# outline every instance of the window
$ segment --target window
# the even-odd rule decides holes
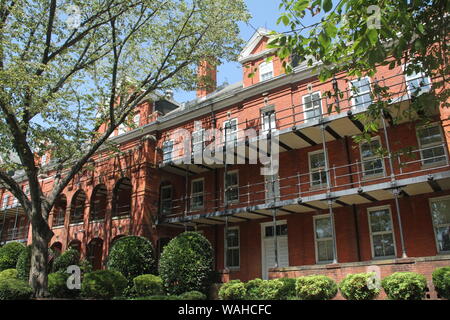
[[[162,215],[166,215],[171,214],[172,206],[172,186],[170,185],[168,186],[162,186],[161,189],[161,200],[160,207],[161,213]]]
[[[15,197],[14,196],[13,201],[12,207],[16,207],[18,204],[19,203],[17,198]]]
[[[276,235],[279,236],[287,236],[288,234],[288,227],[286,223],[275,226],[277,227],[276,228]],[[266,226],[264,230],[265,230],[265,237],[273,237],[274,235],[274,229],[273,225],[269,225],[271,226]]]
[[[1,208],[3,209],[7,209],[8,208],[9,198],[10,198],[9,194],[5,194],[3,197],[2,206]]]
[[[418,73],[417,74],[414,70],[410,75],[405,74],[405,80],[407,84],[408,92],[410,95],[417,96],[421,94],[430,90],[431,88],[430,81],[429,77],[425,76],[425,74],[420,72]]]
[[[322,112],[320,92],[316,92],[305,96],[303,96],[303,101],[305,116],[305,121],[307,121],[310,119],[315,119],[315,118],[320,116]]]
[[[373,258],[388,257],[392,257],[396,255],[395,244],[392,224],[391,215],[389,207],[379,208],[368,209],[370,231],[372,247],[372,252]]]
[[[231,119],[227,121],[225,121],[223,125],[224,129],[224,142],[225,140],[227,145],[236,143],[237,139],[237,119],[235,118],[236,119]]]
[[[168,163],[172,161],[173,143],[173,141],[172,140],[168,140],[163,143],[163,148],[162,146],[163,154],[163,163]]]
[[[194,154],[202,153],[202,152],[204,148],[204,129],[199,129],[201,130],[194,131],[192,134],[192,149]]]
[[[232,172],[227,172],[225,179],[225,197],[226,203],[234,203],[239,201],[239,195],[238,174],[237,170]]]
[[[197,180],[193,180],[191,186],[191,194],[192,192],[191,201],[191,209],[194,210],[202,209],[204,205],[204,183],[203,179],[199,179]]]
[[[450,197],[443,197],[445,198],[431,199],[430,202],[431,212],[437,245],[437,249],[439,253],[445,253],[450,252]]]
[[[140,113],[136,113],[138,114],[135,114],[133,118],[133,122],[136,127],[139,127],[140,125]]]
[[[273,65],[272,61],[268,62],[262,62],[259,66],[260,81],[264,81],[272,78],[273,76]]]
[[[126,125],[123,123],[121,123],[118,127],[118,135],[120,135],[126,132]]]
[[[384,169],[383,160],[377,153],[380,148],[380,141],[378,137],[375,137],[369,142],[362,143],[360,147],[361,153],[362,168],[363,170],[363,176],[367,177],[368,176],[374,176],[379,175],[384,173]]]
[[[372,103],[372,99],[370,93],[371,92],[370,81],[368,77],[364,77],[350,82],[352,98],[352,102],[353,106],[358,107],[367,107]]]
[[[239,228],[235,227],[231,228],[228,228],[226,236],[227,249],[226,253],[226,257],[227,267],[230,268],[239,268],[240,264],[240,239]]]
[[[42,166],[46,164],[47,162],[47,154],[43,154],[41,158],[41,164]]]
[[[324,151],[320,150],[315,152],[309,153],[310,176],[310,182],[311,186],[323,186],[327,184],[327,180],[326,167]]]
[[[333,234],[331,222],[331,219],[329,215],[321,216],[314,216],[314,226],[316,253],[316,262],[321,263],[333,261],[334,256],[333,249]]]
[[[440,125],[435,124],[433,125],[424,127],[417,129],[417,136],[418,136],[422,161],[423,164],[432,164],[442,162],[446,160],[446,156],[445,151],[443,144],[443,140],[439,126]]]
[[[261,118],[263,134],[267,134],[270,131],[272,131],[276,129],[276,120],[275,111],[273,107],[270,108],[261,110]]]

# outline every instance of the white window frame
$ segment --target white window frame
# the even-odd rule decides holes
[[[174,141],[172,140],[165,140],[163,143],[162,147],[163,157],[163,163],[168,163],[172,161],[173,161],[173,155]],[[170,153],[169,152],[165,152],[165,150],[164,150],[167,143],[168,143],[170,142],[172,146],[171,149]],[[170,154],[170,155],[169,159],[165,159],[165,155],[167,154]]]
[[[47,162],[47,155],[48,154],[44,153],[41,158],[40,161],[42,166],[44,166]]]
[[[402,65],[402,68],[405,80],[407,90],[409,95],[411,96],[415,93],[410,90],[409,85],[408,85],[410,81],[413,81],[420,78],[423,78],[428,80],[428,85],[430,88],[426,90],[422,89],[419,91],[419,95],[423,92],[428,92],[430,89],[432,84],[431,81],[430,77],[425,74],[422,72],[418,73],[420,74],[415,73],[411,75],[407,75],[405,70],[409,64],[405,64],[407,65]]]
[[[133,118],[133,122],[136,127],[139,127],[140,125],[141,116],[139,112],[135,114]]]
[[[201,153],[203,150],[205,146],[205,129],[202,128],[202,129],[197,130],[192,132],[192,153],[194,154]],[[201,138],[199,141],[195,141],[195,136],[200,134]],[[196,148],[198,145],[202,145],[201,146],[198,151]]]
[[[238,118],[233,118],[223,122],[223,143],[231,144],[231,140],[228,139],[229,136],[235,136],[233,144],[234,143],[236,143],[238,139]],[[228,123],[232,124],[232,122],[236,122],[235,129],[236,130],[231,130],[231,125],[228,133],[226,127],[226,126]]]
[[[323,115],[321,93],[320,91],[316,91],[302,96],[302,103],[304,115],[304,121],[306,122],[316,120],[320,117],[316,115],[312,118],[307,117],[307,112],[316,110],[317,109],[320,111],[319,116]],[[307,97],[311,97],[311,104],[312,108],[306,108],[306,105],[305,100]],[[314,107],[314,101],[318,101],[317,100],[313,100],[313,96],[316,95],[317,93],[319,97],[318,102],[319,100],[319,105],[318,107]],[[316,112],[313,113],[316,114]]]
[[[191,211],[195,211],[203,209],[205,205],[205,187],[204,178],[199,178],[191,181],[191,194],[190,209]],[[203,186],[202,191],[201,193],[195,193],[193,192],[194,188],[193,187],[194,183],[198,182],[201,181]],[[200,196],[201,195],[203,199],[202,204],[203,202],[202,206],[194,206],[194,197]]]
[[[3,210],[8,208],[9,198],[10,200],[10,195],[6,193],[3,196],[2,201],[2,205],[1,209],[3,209]]]
[[[127,132],[127,128],[125,124],[123,123],[121,123],[118,127],[117,131],[117,135],[121,135]]]
[[[436,228],[441,227],[450,227],[450,223],[448,224],[444,224],[436,225],[434,222],[432,212],[432,202],[446,200],[450,200],[450,195],[446,195],[448,196],[444,196],[433,198],[429,198],[429,203],[431,220],[435,237],[435,243],[438,254],[449,254],[450,252],[450,250],[442,251],[439,250],[438,240],[436,230]]]
[[[355,99],[356,98],[371,93],[371,90],[370,90],[372,83],[370,77],[366,76],[364,77],[358,78],[350,81],[349,83],[350,91],[352,95],[351,101],[352,103],[352,107],[353,109],[357,108],[361,108],[366,107],[365,104],[367,102],[363,102],[361,106],[361,104],[357,105]],[[353,90],[353,83],[356,82],[363,80],[363,79],[367,79],[369,84],[369,91],[359,92],[359,91],[361,87],[355,87],[358,91],[356,94]],[[371,103],[373,102],[371,97]]]
[[[314,151],[308,153],[308,159],[310,178],[310,186],[314,188],[320,188],[326,186],[327,186],[327,181],[324,182],[319,184],[313,184],[313,174],[319,172],[325,172],[325,179],[328,179],[328,175],[326,174],[326,170],[327,164],[326,164],[322,167],[313,169],[312,167],[311,158],[312,155],[323,153],[324,155],[324,161],[326,161],[325,152],[322,148],[318,150]]]
[[[367,208],[367,215],[369,231],[371,248],[372,259],[376,260],[393,258],[397,257],[397,253],[396,238],[393,221],[392,215],[392,211],[390,205],[383,205],[385,206],[380,206]],[[392,234],[394,251],[394,255],[386,256],[381,256],[375,257],[375,252],[374,248],[373,237],[375,235],[384,234],[388,234],[390,233]],[[387,209],[389,213],[389,215],[391,226],[391,231],[372,232],[371,221],[371,217],[370,213],[374,211],[384,210]]]
[[[269,80],[273,78],[274,76],[274,70],[273,61],[268,61],[270,62],[264,61],[263,62],[259,64],[258,68],[259,72],[260,82]]]
[[[377,155],[376,155],[363,159],[362,148],[363,145],[368,143],[367,142],[363,142],[359,144],[359,148],[360,154],[361,164],[362,174],[363,178],[367,178],[380,177],[385,175],[386,174],[385,167],[384,158]],[[377,160],[378,159],[382,160],[381,161],[382,167],[382,172],[380,173],[367,173],[364,167],[364,162],[373,161]],[[382,146],[381,140],[380,136],[375,136],[370,139],[371,143],[372,141],[377,140],[381,148]]]
[[[231,187],[235,187],[237,190],[237,199],[235,200],[228,201],[227,198],[227,184],[226,186],[227,178],[225,174],[224,175],[224,195],[225,203],[228,204],[234,204],[239,203],[239,172],[236,168],[236,170],[232,170],[225,173],[228,175],[232,174],[236,174],[237,178],[237,184],[233,185],[231,185]]]
[[[333,228],[332,224],[331,223],[331,218],[330,214],[324,214],[320,215],[314,215],[313,218],[313,229],[315,248],[315,252],[316,264],[327,264],[333,262],[333,259],[320,261],[319,259],[319,255],[318,250],[319,250],[318,243],[319,242],[331,241],[332,245],[332,250],[334,251],[333,236],[325,238],[318,239],[317,237],[316,230],[316,221],[322,219],[329,219],[330,221],[331,228]],[[331,231],[334,232],[334,230]],[[333,254],[334,257],[334,252]]]
[[[428,125],[420,126],[416,128],[416,135],[419,148],[420,149],[430,148],[435,147],[441,146],[442,147],[444,151],[444,155],[445,159],[439,161],[435,161],[430,163],[425,163],[425,159],[422,154],[423,150],[420,150],[420,152],[421,162],[423,166],[436,166],[448,163],[448,154],[445,145],[445,139],[443,134],[442,127],[438,122],[435,122]],[[419,131],[430,127],[434,127],[434,126],[438,127],[441,139],[441,142],[439,142],[427,144],[422,145],[419,135]]]
[[[169,199],[163,199],[163,190],[166,189],[170,189],[170,197],[170,201],[172,201],[173,197],[173,186],[171,185],[163,185],[165,186],[161,186],[160,205],[161,203],[161,214],[163,215],[167,215],[172,213],[172,203],[171,203],[170,212],[168,213],[163,212],[163,203],[164,201],[168,201]]]
[[[226,248],[227,250],[224,250],[224,261],[226,261],[226,265],[224,266],[230,270],[234,270],[235,271],[240,269],[241,258],[240,241],[240,230],[239,226],[234,226],[232,227],[228,227],[228,231],[233,230],[237,230],[238,232],[238,246],[229,247],[228,244],[228,233],[227,235],[224,231],[224,246],[226,242]],[[229,262],[227,258],[228,250],[234,250],[238,250],[239,254],[239,265],[237,266],[230,266],[228,265]]]
[[[270,107],[261,108],[260,110],[261,118],[261,124],[262,134],[266,134],[270,131],[271,131],[272,132],[276,130],[276,115],[274,106],[270,106]],[[270,130],[266,125],[266,118],[268,118],[270,126]]]

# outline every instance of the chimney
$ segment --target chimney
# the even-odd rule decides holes
[[[197,70],[198,80],[197,94],[197,98],[201,98],[206,96],[211,93],[214,92],[217,86],[217,70],[215,65],[211,64],[211,62],[207,60],[202,60],[199,65]]]

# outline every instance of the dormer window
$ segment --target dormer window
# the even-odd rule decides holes
[[[273,63],[272,61],[268,62],[264,61],[266,62],[262,62],[259,66],[260,81],[264,81],[272,78],[273,76]]]

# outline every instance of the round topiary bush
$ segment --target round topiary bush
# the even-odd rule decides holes
[[[73,299],[79,296],[81,290],[71,289],[67,288],[67,280],[70,275],[68,273],[58,272],[56,273],[50,273],[48,276],[48,290],[51,297],[58,298],[66,298]]]
[[[25,250],[22,251],[18,258],[17,262],[16,267],[18,274],[18,278],[24,281],[28,281],[31,265],[31,246],[27,246]]]
[[[134,291],[137,295],[141,296],[145,296],[162,295],[163,293],[163,283],[161,278],[157,276],[149,274],[141,275],[133,279],[134,287]]]
[[[296,297],[296,290],[295,292],[296,284],[296,279],[294,278],[280,278],[278,279],[283,285],[282,287],[279,291],[279,298],[282,300],[287,300],[291,298]]]
[[[23,244],[16,242],[10,242],[1,247],[0,250],[0,271],[7,269],[15,268],[17,263],[17,261],[21,253],[25,250],[25,246]]]
[[[63,252],[60,256],[56,257],[53,263],[53,272],[66,272],[68,267],[72,265],[78,265],[80,260],[80,254],[76,249],[72,248],[68,248],[65,252]]]
[[[333,298],[337,294],[338,288],[336,283],[330,278],[326,276],[322,275],[312,275],[310,276],[305,276],[297,278],[296,283],[296,292],[298,297],[302,300],[328,300]]]
[[[17,279],[18,277],[18,273],[16,269],[7,269],[0,272],[0,280],[5,279]]]
[[[380,289],[376,283],[374,285],[373,281],[375,273],[371,272],[372,273],[367,273],[351,274],[347,275],[339,284],[339,289],[344,298],[348,300],[370,300],[374,299],[379,295]]]
[[[432,275],[432,280],[436,290],[440,297],[447,299],[450,299],[450,266],[448,267],[443,267],[435,269]]]
[[[259,279],[261,278],[256,278],[245,283],[245,287],[247,295],[246,299],[253,300],[257,300],[261,299],[260,294],[260,287],[264,281],[265,280]]]
[[[189,291],[191,292],[186,292],[178,296],[179,299],[182,300],[207,300],[207,296],[205,294],[198,291]]]
[[[261,299],[264,300],[281,300],[281,294],[283,286],[283,282],[277,279],[272,279],[274,280],[264,280],[261,284],[259,288],[259,294]]]
[[[18,279],[12,278],[5,278],[0,280],[0,300],[26,300],[30,298],[33,292],[32,288],[31,288],[27,282]]]
[[[243,283],[239,280],[232,280],[226,283],[225,283],[220,287],[219,292],[219,298],[222,300],[244,300],[247,298],[247,294],[245,284]]]
[[[210,243],[205,237],[197,232],[184,232],[173,239],[166,245],[160,259],[159,268],[159,272],[164,284],[165,290],[170,294],[175,294],[175,295],[194,290],[206,293],[211,283],[211,275],[213,268],[213,251]]]
[[[388,276],[382,280],[382,286],[387,295],[389,299],[394,300],[419,300],[423,299],[426,293],[427,285],[426,278],[422,275],[412,272],[397,272]]]
[[[125,276],[131,285],[134,278],[140,275],[147,274],[154,274],[157,270],[157,265],[152,244],[148,239],[137,236],[126,236],[115,241],[109,253],[107,264],[108,269],[117,271],[121,273]]]
[[[122,296],[123,292],[127,286],[128,282],[126,278],[119,272],[111,270],[99,270],[85,274],[81,287],[81,292],[82,296],[89,298],[102,299],[110,299],[114,297]]]

